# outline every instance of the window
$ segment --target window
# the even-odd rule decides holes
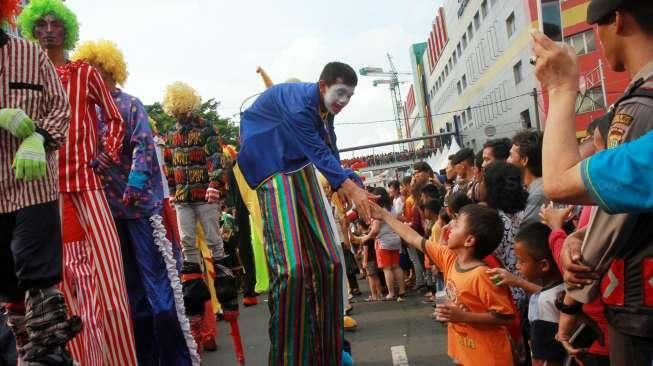
[[[461,115],[462,122],[463,126],[465,126],[466,128],[467,120],[466,113],[464,110]]]
[[[470,40],[474,39],[473,38],[474,33],[472,24],[470,23],[467,28],[467,32],[469,39]]]
[[[521,112],[520,113],[520,118],[523,130],[524,129],[528,129],[532,128],[531,118],[530,116],[530,112],[529,110],[525,110]]]
[[[481,4],[481,14],[483,18],[484,19],[485,19],[488,13],[488,11],[487,0],[483,0]]]
[[[463,75],[461,80],[462,82],[462,88],[465,89],[467,88],[467,80],[466,75]]]
[[[459,96],[461,93],[462,95],[462,90],[461,83],[459,80],[457,83],[457,88]]]
[[[523,80],[522,69],[522,62],[520,61],[513,66],[513,72],[515,81],[515,85],[517,85]]]
[[[453,60],[453,61],[454,66],[457,62],[457,59],[456,52],[453,52],[452,56]]]
[[[567,43],[571,46],[576,50],[577,55],[581,55],[586,54],[592,52],[596,50],[596,44],[595,35],[593,29],[569,36],[565,39],[565,43]]]
[[[478,11],[477,11],[474,16],[474,25],[476,29],[477,33],[480,27],[480,16]]]
[[[465,34],[467,33],[463,34],[462,39],[462,45],[463,49],[466,49],[467,45],[467,34]]]
[[[462,51],[460,42],[459,44],[458,42],[457,47],[458,56],[461,57]]]
[[[579,93],[577,97],[576,108],[577,114],[581,114],[590,112],[605,108],[604,103],[604,98],[602,88],[599,86],[589,89],[583,94]]]
[[[445,76],[448,76],[449,74],[449,69],[448,65],[445,65]]]
[[[515,33],[516,29],[515,16],[513,11],[508,17],[506,20],[506,26],[508,37],[509,38]]]
[[[448,65],[451,70],[453,70],[453,67],[451,57],[448,62]]]
[[[468,107],[467,110],[468,119],[470,122],[471,124],[472,118],[473,120],[472,113],[471,107]]]

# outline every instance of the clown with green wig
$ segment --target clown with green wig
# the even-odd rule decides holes
[[[171,244],[167,238],[162,216],[163,187],[154,140],[145,108],[139,99],[126,93],[117,86],[125,84],[128,74],[123,55],[114,43],[106,40],[83,42],[72,56],[72,60],[84,60],[99,70],[124,121],[125,132],[119,164],[113,165],[102,171],[105,193],[120,237],[125,275],[132,313],[138,361],[140,365],[161,365],[165,364],[184,365],[199,364],[200,360],[190,330],[188,319],[184,313],[182,289]],[[100,131],[104,131],[107,122],[101,110],[99,116]]]
[[[85,325],[80,334],[67,345],[75,359],[83,365],[137,365],[135,341],[118,233],[103,188],[101,173],[119,164],[124,136],[124,122],[98,70],[85,61],[72,62],[66,58],[66,51],[73,49],[78,39],[79,26],[75,14],[59,0],[32,0],[23,10],[17,20],[22,33],[27,38],[38,42],[54,65],[71,107],[69,131],[59,152],[59,184],[62,227],[64,274],[62,289],[71,311],[81,317]],[[100,135],[96,108],[100,109],[104,117],[106,128]]]
[[[66,96],[54,68],[41,48],[31,42],[5,34],[0,24],[0,74],[2,81],[0,94],[0,301],[6,312],[3,318],[15,337],[14,350],[4,348],[7,338],[1,342],[2,364],[7,355],[14,356],[8,362],[24,365],[73,365],[73,360],[65,346],[80,330],[82,323],[78,317],[68,318],[64,296],[56,286],[62,281],[62,252],[57,179],[57,151],[63,144],[68,130],[70,111]],[[0,23],[12,23],[18,10],[17,1],[3,0],[0,4]]]

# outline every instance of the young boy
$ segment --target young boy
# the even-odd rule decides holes
[[[448,349],[449,355],[463,365],[513,365],[513,360],[511,346],[506,326],[512,323],[516,312],[508,288],[495,286],[485,272],[488,266],[481,260],[496,249],[503,237],[503,225],[500,217],[495,210],[485,206],[472,204],[461,208],[458,217],[449,222],[450,232],[446,246],[427,240],[409,227],[401,223],[385,210],[374,204],[372,209],[374,217],[384,221],[408,244],[426,253],[437,267],[443,271],[446,281],[447,294],[451,303],[437,306],[438,320],[449,322]]]
[[[558,293],[564,290],[562,278],[548,245],[548,239],[552,229],[541,223],[532,223],[520,230],[515,239],[515,253],[517,260],[517,268],[522,278],[511,274],[504,269],[493,269],[488,272],[499,285],[522,287],[527,293],[532,293],[529,303],[528,319],[530,324],[530,338],[533,366],[546,365],[550,366],[562,364],[566,353],[561,344],[554,339],[558,329],[558,323],[560,314],[555,305],[555,300]]]

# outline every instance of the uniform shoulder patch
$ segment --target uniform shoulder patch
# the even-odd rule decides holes
[[[622,112],[615,114],[612,120],[609,131],[607,140],[608,144],[607,148],[613,148],[621,144],[632,123],[634,119],[631,115]]]

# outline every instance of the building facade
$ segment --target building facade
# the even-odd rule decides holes
[[[533,68],[529,63],[531,48],[529,29],[533,26],[528,2],[523,0],[445,0],[443,6],[437,10],[429,36],[428,46],[423,58],[426,80],[425,103],[431,114],[434,133],[455,132],[459,130],[462,137],[462,145],[478,150],[488,138],[507,137],[524,128],[537,128],[537,113],[536,98],[532,95],[536,85]]]
[[[589,0],[566,0],[557,2],[556,6],[560,6],[561,18],[561,24],[564,42],[574,47],[578,56],[581,77],[579,81],[580,91],[576,106],[576,128],[578,138],[584,137],[587,126],[594,120],[607,112],[606,106],[610,106],[623,94],[630,80],[628,73],[619,73],[612,71],[603,53],[603,49],[598,36],[596,25],[592,26],[586,22],[586,17]],[[537,0],[528,0],[531,16],[534,21],[538,20],[538,9]],[[548,96],[545,90],[542,97],[544,114],[548,105]]]

